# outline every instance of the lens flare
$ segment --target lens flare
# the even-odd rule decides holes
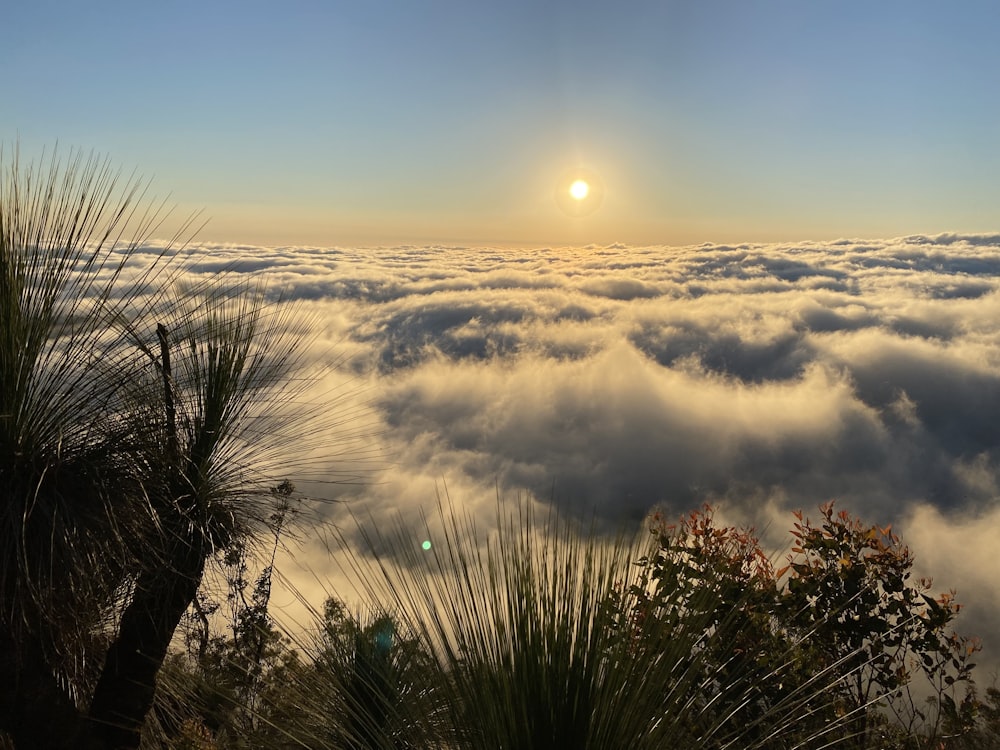
[[[427,551],[431,549],[432,545],[430,540],[424,540],[421,546],[423,550]]]

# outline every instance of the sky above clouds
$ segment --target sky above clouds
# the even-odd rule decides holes
[[[776,241],[994,230],[1000,161],[997,27],[1000,7],[990,2],[798,2],[794,0],[600,3],[593,0],[501,3],[295,0],[287,3],[233,2],[148,4],[103,0],[87,3],[39,0],[7,8],[0,68],[6,75],[0,138],[32,154],[54,143],[101,152],[149,177],[185,211],[203,209],[210,221],[201,236],[214,241],[355,246],[441,243],[516,246]],[[600,175],[607,192],[601,210],[581,219],[562,214],[552,195],[562,174],[582,166]]]

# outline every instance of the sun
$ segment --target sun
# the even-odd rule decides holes
[[[579,201],[585,199],[590,191],[588,183],[582,179],[578,179],[570,185],[569,192],[572,198]]]
[[[587,168],[579,167],[563,174],[557,183],[555,195],[556,203],[563,212],[574,217],[582,217],[593,213],[601,206],[604,196],[604,185],[598,174]]]

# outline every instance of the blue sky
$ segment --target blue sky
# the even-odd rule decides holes
[[[141,4],[103,1],[83,3],[37,1],[7,8],[0,64],[6,83],[0,138],[34,157],[45,144],[96,150],[148,177],[186,211],[203,207],[210,222],[200,235],[217,241],[335,245],[425,242],[525,245],[625,242],[670,244],[994,230],[1000,193],[1000,58],[994,38],[1000,27],[1000,5],[975,2],[582,2],[234,2]],[[578,166],[600,174],[607,190],[601,209],[582,219],[561,214],[552,195],[560,176]]]

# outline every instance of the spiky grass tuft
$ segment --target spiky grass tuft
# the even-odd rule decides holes
[[[552,748],[819,748],[848,742],[847,717],[833,720],[828,688],[840,675],[834,668],[822,670],[771,701],[761,687],[776,683],[782,667],[736,670],[723,655],[743,623],[739,600],[721,618],[693,600],[679,603],[680,619],[669,624],[651,618],[637,627],[622,617],[631,607],[627,592],[641,581],[634,561],[651,552],[646,542],[626,535],[609,538],[551,511],[539,522],[532,501],[498,505],[495,530],[487,536],[467,514],[445,501],[439,507],[443,525],[430,552],[418,547],[412,527],[387,532],[361,525],[367,549],[350,555],[351,567],[367,600],[394,614],[434,658],[438,675],[433,688],[394,707],[403,721],[439,738],[440,747]],[[789,644],[784,658],[794,665],[797,644]]]
[[[129,540],[141,523],[135,514],[112,505],[117,498],[137,495],[130,430],[116,417],[121,400],[120,368],[136,356],[112,321],[128,307],[149,305],[153,279],[164,258],[155,254],[133,271],[125,288],[119,283],[128,261],[159,227],[165,212],[144,200],[144,186],[133,178],[123,182],[107,161],[72,153],[65,165],[54,153],[39,165],[22,166],[17,152],[0,152],[0,479],[6,497],[0,512],[0,617],[6,639],[37,642],[45,651],[57,651],[65,670],[60,676],[72,688],[93,667],[84,653],[66,653],[66,644],[84,645],[108,598],[121,584]]]

